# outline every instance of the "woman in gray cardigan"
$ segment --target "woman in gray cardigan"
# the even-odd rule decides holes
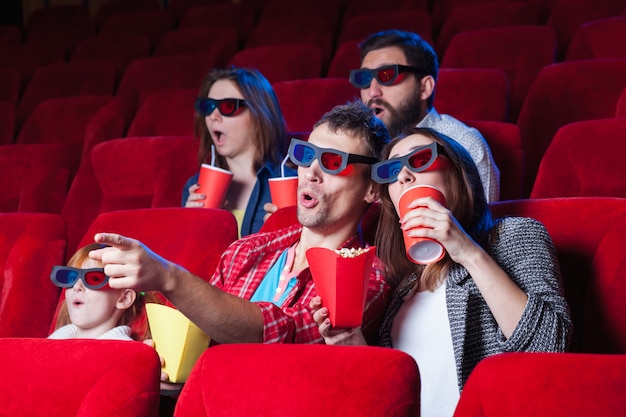
[[[420,367],[422,416],[451,416],[469,374],[481,359],[498,353],[525,351],[561,352],[568,348],[573,328],[564,294],[553,241],[542,224],[531,218],[506,218],[496,221],[492,219],[476,167],[467,153],[457,142],[431,129],[412,128],[388,144],[383,153],[382,162],[372,167],[372,178],[380,183],[381,211],[376,243],[378,255],[385,265],[387,279],[396,289],[381,329],[381,345],[402,350],[412,355]],[[445,247],[445,256],[437,262],[425,265],[413,263],[405,254],[402,229],[414,236],[434,239]],[[328,344],[366,344],[359,329],[333,330],[322,301],[318,296],[311,304],[321,333]],[[445,207],[430,196],[419,198],[410,203],[411,210],[402,218],[398,215],[398,203],[401,192],[416,185],[428,185],[438,189],[445,195]]]

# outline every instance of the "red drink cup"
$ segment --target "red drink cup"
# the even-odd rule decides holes
[[[280,177],[267,179],[268,180],[272,203],[280,208],[297,205],[297,197],[298,177],[294,176],[292,177]]]
[[[203,202],[205,208],[221,208],[229,186],[233,176],[232,172],[223,169],[218,167],[207,164],[202,164],[201,167],[198,180],[199,186],[197,193],[207,196]]]
[[[421,237],[415,237],[407,235],[408,230],[404,230],[403,233],[406,252],[407,256],[412,262],[420,264],[427,264],[434,263],[442,259],[445,254],[445,249],[440,243],[433,239]],[[407,206],[416,199],[429,196],[435,199],[443,205],[445,205],[446,201],[444,196],[440,191],[435,188],[430,186],[418,185],[404,191],[400,197],[399,202],[399,212],[400,218],[404,217],[410,210]]]

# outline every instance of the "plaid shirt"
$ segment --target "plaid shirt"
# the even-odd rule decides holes
[[[228,293],[249,300],[257,289],[271,267],[285,250],[299,240],[302,229],[302,225],[296,225],[274,232],[254,234],[235,241],[223,254],[210,283]],[[264,330],[263,339],[264,343],[324,343],[309,306],[311,299],[318,295],[308,267],[298,274],[296,284],[288,294],[281,308],[269,302],[259,302],[255,303],[260,307],[264,318]],[[375,258],[370,278],[363,324],[363,332],[374,331],[377,335],[378,329],[368,329],[379,324],[386,309],[389,287],[384,279],[380,260]],[[355,235],[341,246],[349,248],[362,246],[358,235]]]

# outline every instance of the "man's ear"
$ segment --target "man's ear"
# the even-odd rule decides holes
[[[116,308],[122,310],[128,309],[132,306],[136,299],[137,295],[136,291],[131,289],[122,289],[116,304]]]
[[[420,81],[420,98],[424,101],[429,99],[432,95],[434,91],[435,85],[435,81],[434,77],[430,75],[425,75]]]

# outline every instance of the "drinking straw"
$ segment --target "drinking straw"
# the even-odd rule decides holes
[[[215,147],[212,143],[211,148],[211,166],[214,166],[215,164]]]
[[[281,177],[285,177],[285,175],[284,168],[287,161],[289,157],[289,155],[286,155],[281,164]]]

